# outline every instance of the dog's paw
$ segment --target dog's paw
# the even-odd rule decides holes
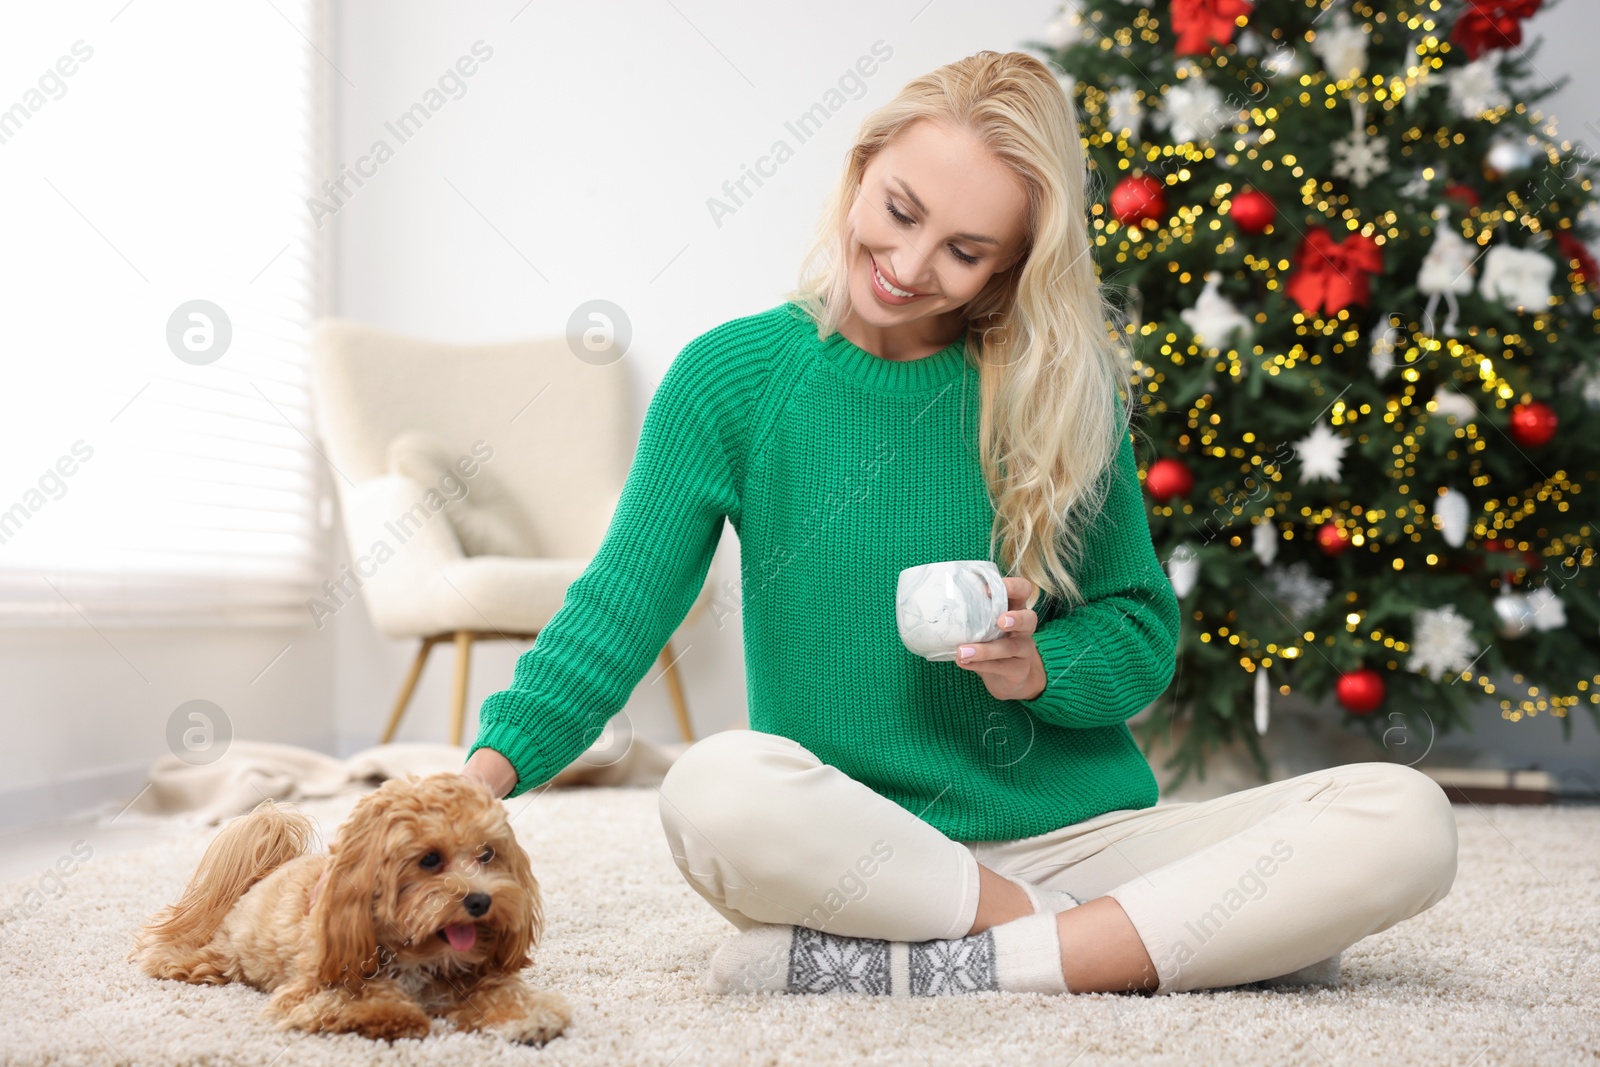
[[[550,992],[528,994],[523,1000],[525,1015],[507,1020],[494,1027],[495,1031],[508,1040],[519,1043],[542,1045],[562,1033],[571,1020],[571,1006],[561,994]]]
[[[431,1033],[431,1021],[427,1014],[413,1004],[384,999],[369,1001],[354,1000],[325,1020],[319,1028],[327,1032],[354,1033],[376,1040],[422,1039]]]

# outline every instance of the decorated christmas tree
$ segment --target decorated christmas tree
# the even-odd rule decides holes
[[[1600,520],[1600,319],[1594,296],[1600,273],[1585,244],[1595,236],[1593,166],[1588,153],[1562,140],[1532,105],[1558,88],[1536,74],[1521,26],[1541,0],[1070,0],[1032,46],[1054,62],[1078,109],[1091,168],[1105,196],[1090,209],[1098,266],[1134,359],[1139,442],[1153,538],[1181,601],[1184,624],[1173,688],[1162,702],[1190,720],[1168,768],[1203,774],[1206,750],[1242,736],[1265,775],[1259,739],[1281,694],[1334,699],[1380,741],[1398,729],[1414,740],[1465,727],[1473,702],[1495,701],[1507,719],[1554,714],[1568,737],[1580,706],[1600,725],[1600,604],[1596,597],[1595,527]],[[1165,713],[1139,726],[1146,745],[1167,726]]]

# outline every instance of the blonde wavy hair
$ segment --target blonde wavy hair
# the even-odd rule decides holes
[[[845,241],[848,215],[860,191],[864,170],[877,153],[915,122],[928,121],[969,134],[1018,175],[1027,191],[1026,248],[1021,258],[993,278],[965,307],[967,360],[980,374],[979,458],[995,513],[989,555],[1008,573],[1033,580],[1043,595],[1073,603],[1082,599],[1072,572],[1081,549],[1083,531],[1103,505],[1109,469],[1128,430],[1131,358],[1112,330],[1117,317],[1096,278],[1088,233],[1086,191],[1089,179],[1074,108],[1053,71],[1030,54],[984,50],[918,77],[864,120],[801,268],[799,286],[787,295],[817,323],[820,341],[832,336],[850,308]]]

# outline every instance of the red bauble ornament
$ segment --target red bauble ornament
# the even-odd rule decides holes
[[[1342,528],[1335,523],[1330,521],[1318,529],[1316,537],[1319,546],[1325,555],[1332,557],[1338,556],[1348,547],[1350,540],[1350,535]]]
[[[1478,193],[1470,186],[1460,183],[1452,183],[1445,186],[1443,194],[1446,199],[1454,200],[1469,209],[1474,209],[1480,206],[1481,199]]]
[[[1372,668],[1361,668],[1341,676],[1336,685],[1336,697],[1347,710],[1356,715],[1366,715],[1377,709],[1382,703],[1386,694],[1385,684],[1380,673]]]
[[[1155,219],[1165,215],[1167,208],[1165,186],[1159,179],[1146,175],[1131,175],[1120,181],[1111,193],[1110,206],[1117,219],[1125,225],[1131,225],[1147,219]]]
[[[1146,476],[1146,489],[1156,500],[1164,502],[1176,497],[1186,497],[1192,492],[1195,482],[1193,474],[1186,464],[1174,458],[1160,458],[1149,466]]]
[[[1515,404],[1510,417],[1510,434],[1517,444],[1527,447],[1537,447],[1548,443],[1555,435],[1559,421],[1556,413],[1549,405],[1538,401]]]
[[[1521,20],[1530,17],[1540,8],[1541,0],[1468,0],[1469,8],[1460,15],[1450,35],[1451,41],[1461,46],[1470,60],[1476,60],[1486,51],[1520,46],[1522,39]]]
[[[1253,234],[1261,234],[1276,218],[1276,204],[1265,194],[1255,189],[1246,189],[1233,196],[1230,214],[1236,226],[1242,231]]]

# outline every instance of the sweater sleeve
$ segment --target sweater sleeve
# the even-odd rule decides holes
[[[479,732],[468,754],[484,746],[503,754],[515,767],[519,779],[507,797],[517,796],[547,781],[589,747],[624,703],[681,622],[704,584],[720,535],[723,519],[738,508],[736,484],[718,425],[717,393],[723,352],[704,334],[676,357],[648,405],[632,465],[601,546],[587,567],[567,588],[562,604],[528,650],[518,657],[511,686],[486,698],[481,707]]]
[[[1131,441],[1126,435],[1107,475],[1109,483],[1102,510],[1085,533],[1078,577],[1083,602],[1040,624],[1034,635],[1046,673],[1046,686],[1038,697],[1020,703],[1043,721],[1075,729],[1119,724],[1145,707],[1165,689],[1173,675],[1180,618],[1177,598],[1156,556],[1149,529]]]

